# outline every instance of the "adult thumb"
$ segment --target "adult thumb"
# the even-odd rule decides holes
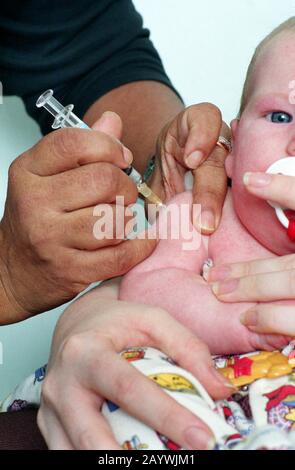
[[[122,136],[123,128],[123,124],[121,119],[119,115],[114,112],[106,111],[101,116],[92,126],[92,130],[97,130],[105,133],[115,138],[116,139],[121,140]]]

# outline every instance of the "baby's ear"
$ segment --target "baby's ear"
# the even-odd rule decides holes
[[[233,167],[234,157],[234,148],[233,149],[229,154],[226,159],[225,164],[226,172],[228,177],[231,178],[232,178]],[[234,142],[237,130],[239,124],[239,120],[237,119],[235,119],[231,121],[232,140],[233,148],[234,146]]]

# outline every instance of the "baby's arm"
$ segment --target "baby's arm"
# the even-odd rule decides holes
[[[178,320],[193,331],[201,339],[206,342],[213,354],[234,353],[241,353],[264,348],[268,350],[282,346],[282,340],[278,337],[268,337],[250,333],[240,322],[240,314],[254,304],[244,303],[226,304],[218,301],[212,293],[210,285],[201,276],[204,262],[209,256],[205,245],[206,238],[202,240],[198,247],[191,251],[183,249],[184,240],[181,236],[179,240],[161,239],[154,253],[146,260],[131,270],[123,279],[119,295],[119,299],[142,303],[163,308]],[[178,207],[182,204],[190,203],[190,193],[184,193],[171,200]],[[194,230],[191,224],[190,229]]]
[[[247,308],[245,304],[223,304],[216,299],[212,292],[210,287],[201,276],[184,269],[173,268],[167,267],[140,273],[138,269],[136,273],[130,272],[124,277],[120,291],[120,299],[149,305],[163,308],[179,321],[191,330],[208,345],[212,354],[226,354],[246,352],[262,348],[263,344],[258,341],[258,335],[251,334],[239,321],[240,314]]]

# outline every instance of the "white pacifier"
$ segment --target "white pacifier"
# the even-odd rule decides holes
[[[290,176],[295,176],[295,156],[289,157],[280,159],[275,162],[267,169],[266,173],[273,174],[280,174]],[[270,201],[267,202],[275,209],[276,215],[281,224],[288,230],[289,228],[290,222],[284,212],[287,208],[282,207],[275,203]]]

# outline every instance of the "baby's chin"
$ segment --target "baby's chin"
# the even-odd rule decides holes
[[[295,249],[295,241],[290,240],[288,236],[287,229],[281,224],[276,215],[274,208],[270,206],[267,202],[254,197],[245,193],[244,189],[241,190],[238,186],[238,188],[233,188],[232,192],[234,209],[240,221],[251,235],[265,248],[274,254],[280,256],[294,253]]]
[[[271,218],[268,214],[265,214],[265,217],[260,217],[256,222],[252,219],[247,219],[244,223],[247,229],[256,240],[265,248],[274,254],[280,256],[286,255],[294,253],[295,249],[295,241],[290,240],[288,236],[287,231],[281,224],[278,220],[275,215],[271,214]]]
[[[260,243],[267,249],[273,253],[278,256],[282,256],[286,255],[293,254],[295,250],[295,242],[289,240],[287,239],[286,241],[287,236],[284,234],[281,241],[278,237],[276,241],[267,239],[268,240],[262,239],[260,240],[257,238]]]

